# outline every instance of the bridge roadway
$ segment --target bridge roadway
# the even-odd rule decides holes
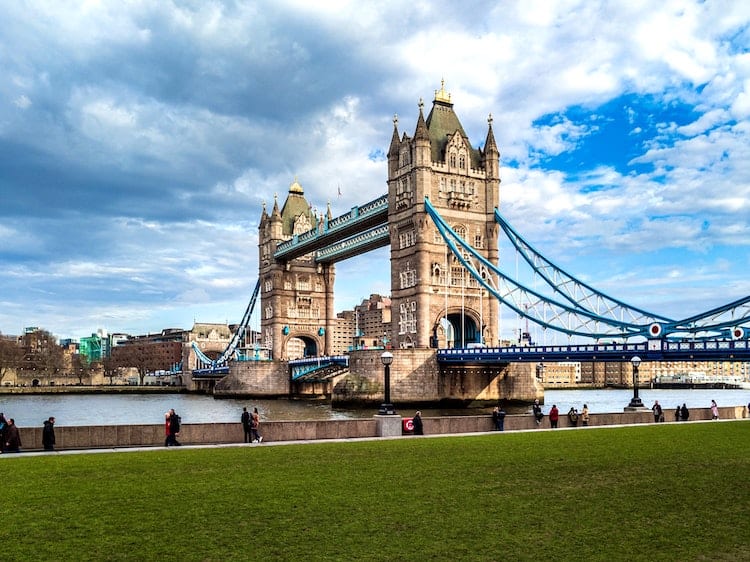
[[[550,361],[555,362],[592,362],[625,362],[637,355],[644,361],[750,361],[750,340],[711,340],[687,342],[683,341],[649,340],[644,342],[616,344],[545,345],[539,346],[483,347],[464,349],[438,349],[438,363],[451,364],[530,362]]]
[[[349,257],[367,249],[373,249],[387,245],[390,241],[387,230],[383,236],[382,227],[388,223],[388,198],[387,194],[360,206],[353,207],[349,212],[330,220],[325,218],[320,229],[313,229],[298,235],[278,245],[274,254],[274,259],[288,261],[302,256],[314,251],[322,250],[333,245],[375,229],[382,228],[354,245],[359,249],[349,248],[345,257]],[[316,262],[326,262],[339,261],[345,258],[343,253],[338,252],[334,255],[330,254],[325,254],[316,257]],[[367,248],[360,248],[360,244],[365,244]]]

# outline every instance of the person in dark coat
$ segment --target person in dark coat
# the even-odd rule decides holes
[[[2,412],[0,412],[0,453],[4,449],[5,445],[5,431],[7,427],[7,421]]]
[[[689,417],[689,413],[688,408],[687,408],[685,403],[684,402],[682,406],[680,412],[682,421],[688,421]]]
[[[22,445],[19,431],[13,418],[10,418],[5,429],[4,444],[4,452],[17,453]]]
[[[414,435],[424,435],[422,418],[421,417],[421,411],[417,411],[414,416],[413,419]]]
[[[170,409],[168,414],[167,421],[168,432],[165,444],[167,446],[179,446],[182,444],[177,441],[176,435],[180,433],[180,418],[176,413],[174,409]]]
[[[244,435],[244,443],[251,443],[251,416],[246,407],[243,407],[243,411],[241,417],[241,422],[243,427]]]
[[[540,425],[542,420],[544,416],[541,405],[539,403],[538,399],[535,399],[532,409],[533,411],[533,415],[537,425]]]
[[[55,418],[51,416],[46,420],[44,421],[44,425],[42,433],[42,441],[43,447],[45,451],[53,451],[55,443],[55,435],[54,428]]]

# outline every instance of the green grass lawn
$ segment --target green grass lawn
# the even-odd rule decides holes
[[[739,421],[494,434],[465,437],[186,450],[177,448],[144,452],[0,458],[0,557],[4,560],[436,560],[750,560],[750,422]]]

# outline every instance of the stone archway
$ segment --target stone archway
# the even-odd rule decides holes
[[[315,338],[305,335],[296,335],[288,338],[285,344],[285,357],[289,360],[299,359],[307,357],[315,357],[319,355],[319,342]]]
[[[473,310],[450,310],[447,315],[441,315],[437,320],[433,328],[432,337],[432,347],[448,348],[465,348],[480,345],[482,342],[478,319]]]

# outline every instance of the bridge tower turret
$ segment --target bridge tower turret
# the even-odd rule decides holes
[[[273,359],[290,359],[331,353],[335,318],[333,294],[336,267],[332,264],[316,264],[311,254],[287,261],[275,261],[274,254],[278,244],[295,236],[319,227],[320,219],[312,210],[304,195],[303,187],[295,180],[291,185],[281,211],[275,196],[274,206],[270,215],[263,209],[259,226],[259,269],[260,281],[261,340],[262,345],[269,348]]]
[[[428,198],[453,229],[493,263],[498,261],[498,229],[494,219],[494,209],[499,203],[499,155],[490,119],[484,150],[473,148],[455,112],[449,95],[442,84],[435,94],[431,111],[425,120],[421,99],[414,138],[405,135],[399,141],[396,120],[388,156],[389,169],[388,182],[392,302],[392,337],[394,348],[465,346],[472,343],[497,344],[498,305],[446,250],[446,245],[425,210],[424,197]]]

